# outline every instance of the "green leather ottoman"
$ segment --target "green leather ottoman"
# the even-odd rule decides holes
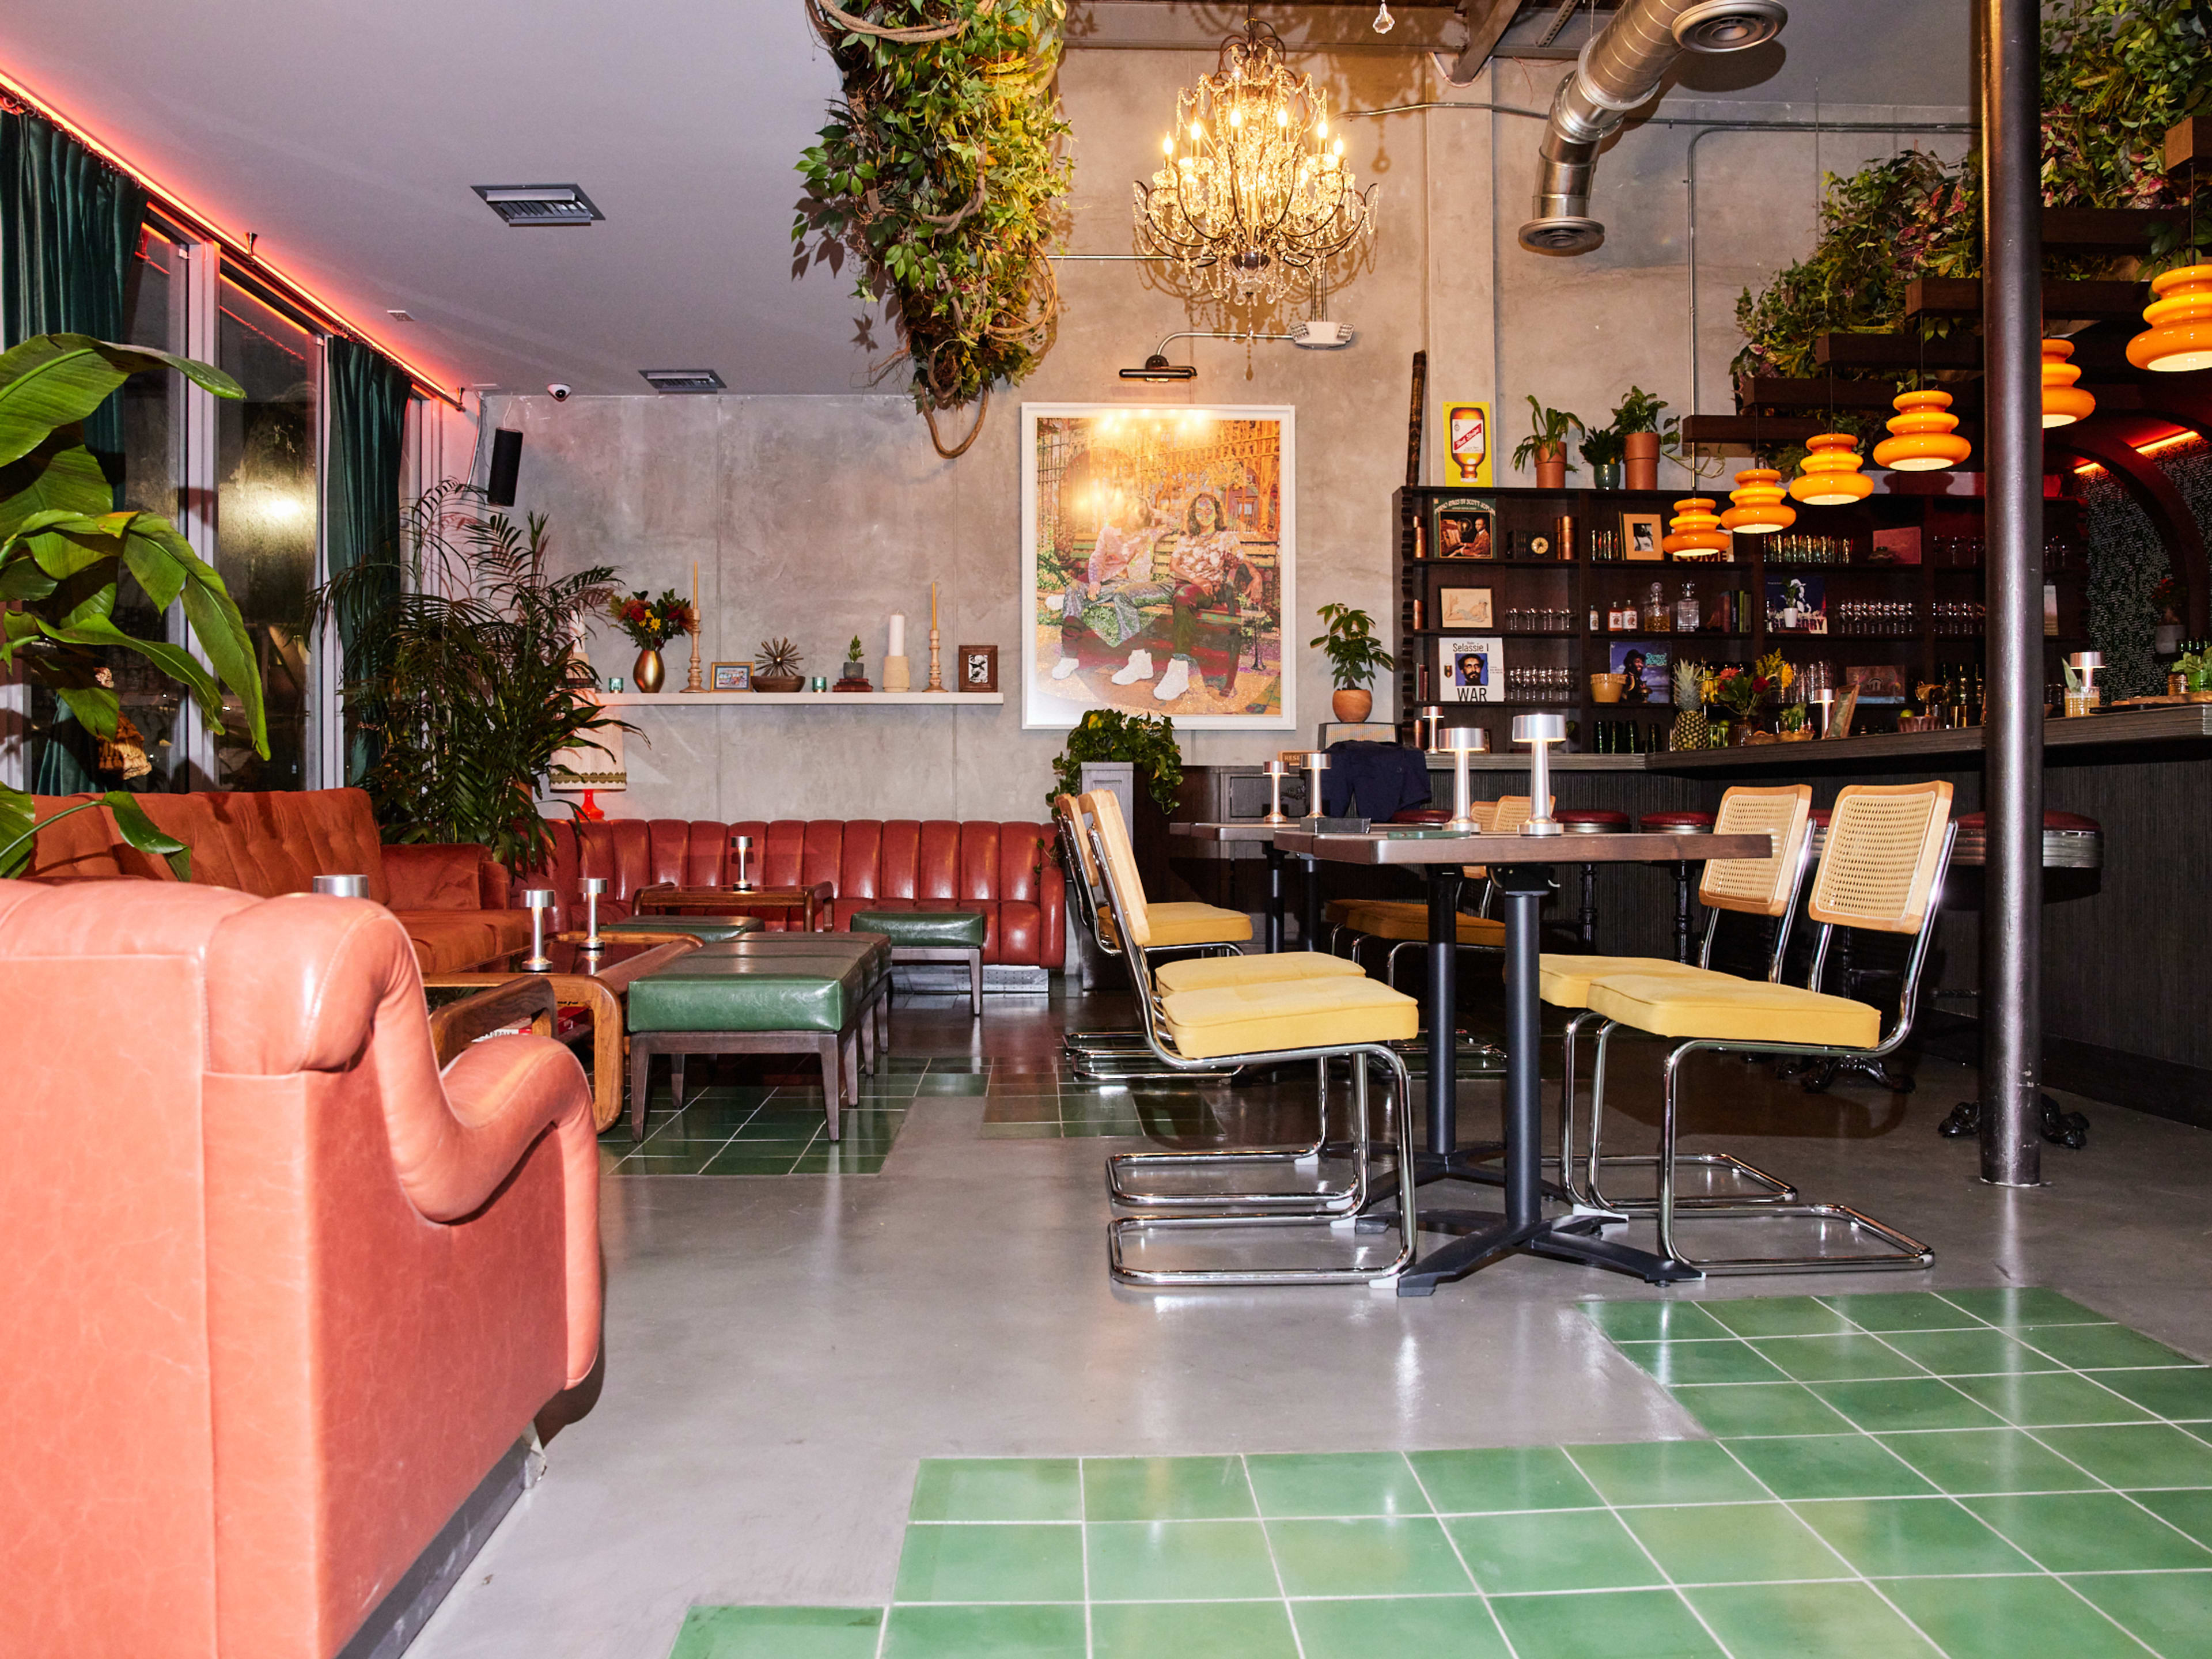
[[[892,963],[963,960],[969,967],[971,1018],[979,1018],[982,1010],[982,951],[987,939],[987,921],[983,913],[973,911],[901,910],[863,910],[854,914],[848,925],[853,932],[880,933],[889,939]]]
[[[828,1134],[839,1137],[841,1107],[858,1103],[860,1073],[875,1061],[882,1006],[887,1001],[889,970],[877,970],[869,949],[851,943],[806,951],[802,935],[789,948],[763,953],[746,949],[754,940],[742,939],[704,946],[632,982],[629,1001],[630,1118],[632,1139],[642,1137],[653,1058],[669,1054],[675,1099],[684,1102],[686,1056],[696,1054],[812,1052],[820,1059]]]
[[[639,935],[686,935],[711,942],[723,941],[761,932],[765,925],[758,916],[703,916],[657,915],[640,918],[635,917],[601,925],[601,934],[621,938]]]

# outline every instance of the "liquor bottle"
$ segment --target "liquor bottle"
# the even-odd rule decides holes
[[[1644,632],[1654,634],[1672,632],[1672,617],[1664,598],[1663,583],[1654,581],[1650,586],[1642,612],[1642,626]]]
[[[1603,630],[1601,627],[1603,614],[1597,601],[1593,599],[1589,611],[1589,630],[1594,634]]]
[[[1699,605],[1695,594],[1693,581],[1685,580],[1681,595],[1674,605],[1674,632],[1679,633],[1694,633],[1699,630],[1700,622]]]

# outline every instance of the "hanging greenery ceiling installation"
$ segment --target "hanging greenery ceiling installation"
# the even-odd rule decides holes
[[[2212,6],[2204,0],[2063,0],[2045,16],[2042,46],[2042,191],[2045,205],[2108,208],[2176,206],[2182,199],[2163,173],[2163,134],[2190,115],[2212,112]],[[1820,240],[1807,259],[1783,271],[1756,297],[1747,289],[1738,303],[1737,322],[1747,343],[1734,363],[1736,372],[1804,379],[1821,373],[1813,356],[1816,337],[1829,331],[1893,331],[1904,325],[1905,287],[1917,277],[1973,277],[1980,273],[1978,156],[1951,165],[1923,152],[1908,151],[1845,178],[1827,178]],[[2045,274],[2056,276],[2100,276],[2113,269],[2109,258],[2045,258]],[[2186,263],[2184,249],[2161,263]]]
[[[893,306],[902,345],[882,372],[909,363],[913,394],[941,454],[957,457],[975,439],[994,385],[1018,383],[1048,347],[1060,305],[1048,253],[1065,228],[1061,204],[1073,170],[1059,147],[1066,130],[1054,88],[1066,0],[872,0],[842,10],[829,0],[809,0],[809,9],[842,76],[845,97],[798,165],[808,185],[793,228],[799,266],[825,262],[836,270],[848,252],[861,262],[856,295]],[[938,431],[938,412],[976,404],[974,430],[949,450]]]

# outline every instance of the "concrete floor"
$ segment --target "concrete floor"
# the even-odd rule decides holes
[[[917,1460],[924,1457],[1429,1449],[1700,1437],[1702,1431],[1571,1305],[1586,1297],[1774,1295],[1786,1291],[2045,1285],[2198,1357],[2212,1356],[2212,1137],[2172,1121],[2081,1102],[2094,1123],[2087,1152],[2046,1151],[2045,1188],[2007,1192],[1978,1183],[1972,1144],[1939,1139],[1933,1125],[1974,1086],[1972,1072],[1929,1059],[1909,1097],[1847,1087],[1814,1097],[1725,1059],[1698,1086],[1726,1113],[1711,1139],[1797,1180],[1809,1195],[1843,1197],[1936,1245],[1933,1273],[1712,1280],[1664,1293],[1619,1276],[1519,1256],[1420,1301],[1346,1289],[1165,1295],[1116,1291],[1105,1275],[1102,1162],[1113,1140],[981,1139],[984,1096],[918,1097],[880,1176],[610,1177],[603,1191],[609,1279],[606,1387],[596,1409],[549,1446],[547,1478],[525,1497],[411,1651],[415,1659],[664,1659],[691,1603],[882,1604],[889,1596]],[[1050,1054],[1061,1026],[1124,1024],[1110,1002],[994,999],[978,1034],[953,1006],[901,1005],[895,1051],[1028,1064]],[[1649,1049],[1620,1067],[1626,1117],[1650,1121]],[[1462,1085],[1466,1139],[1495,1124],[1496,1087]]]

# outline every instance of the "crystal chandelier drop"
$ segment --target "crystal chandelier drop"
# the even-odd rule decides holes
[[[1164,142],[1164,163],[1150,182],[1133,185],[1136,226],[1144,246],[1174,262],[1204,295],[1249,306],[1318,285],[1326,262],[1341,254],[1355,257],[1372,238],[1376,185],[1361,192],[1343,158],[1343,138],[1330,135],[1327,98],[1309,76],[1294,76],[1285,65],[1282,43],[1270,26],[1255,20],[1222,45],[1217,70],[1178,94],[1175,130]]]

